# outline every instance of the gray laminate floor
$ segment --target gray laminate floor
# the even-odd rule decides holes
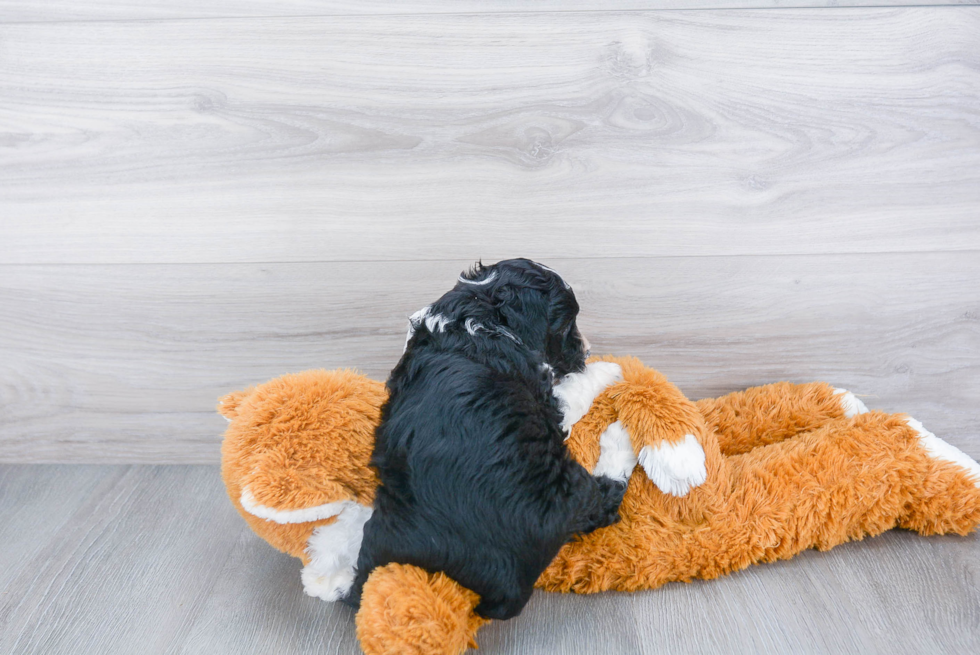
[[[18,654],[198,653],[212,655],[287,653],[358,653],[350,609],[310,598],[301,591],[298,561],[276,552],[252,534],[230,506],[215,466],[98,466],[8,465],[0,470],[0,652]],[[808,552],[791,561],[761,566],[716,581],[669,585],[653,592],[583,596],[536,593],[520,618],[486,627],[480,634],[480,652],[490,654],[613,653],[966,653],[980,650],[980,536],[925,538],[901,531],[895,531],[825,553]]]

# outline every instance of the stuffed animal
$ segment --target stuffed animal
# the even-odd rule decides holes
[[[632,358],[606,358],[590,361],[589,368],[604,367],[609,386],[594,389],[585,402],[566,402],[566,422],[573,423],[566,443],[572,456],[591,472],[631,471],[619,523],[578,538],[565,546],[536,584],[543,590],[582,593],[652,589],[668,582],[712,578],[758,563],[788,558],[807,548],[825,549],[899,526],[925,535],[951,533],[965,535],[980,524],[980,464],[934,435],[912,418],[868,410],[853,394],[822,383],[776,383],[693,403],[661,375]],[[256,533],[274,546],[303,560],[302,580],[307,594],[336,601],[351,585],[363,524],[368,520],[377,480],[368,465],[385,386],[348,370],[312,371],[284,377],[222,398],[219,410],[230,422],[222,448],[222,473],[232,502]],[[365,653],[460,653],[474,646],[477,629],[487,621],[474,613],[479,597],[440,573],[391,563],[370,573],[356,618],[358,638]]]

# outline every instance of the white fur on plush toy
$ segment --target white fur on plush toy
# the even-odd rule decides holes
[[[922,423],[910,417],[906,421],[911,428],[917,432],[920,444],[932,458],[950,462],[962,468],[976,485],[980,488],[980,464],[954,446],[936,436],[925,428]]]
[[[621,482],[627,482],[638,461],[629,436],[621,422],[617,421],[609,425],[600,437],[600,456],[597,464],[593,472],[593,476],[605,476]]]
[[[619,364],[608,362],[595,362],[587,365],[584,372],[567,374],[553,389],[553,395],[558,399],[563,415],[562,428],[569,434],[572,426],[585,416],[597,396],[609,386],[623,379],[622,370]]]
[[[639,456],[639,462],[649,478],[662,492],[679,497],[686,496],[691,489],[704,483],[707,476],[704,451],[694,434],[687,434],[682,442],[674,444],[665,441],[656,447],[646,446],[641,449]]]
[[[281,524],[290,524],[303,523],[325,519],[338,515],[346,508],[350,501],[339,501],[305,508],[290,510],[280,510],[263,505],[257,502],[247,485],[245,486],[240,497],[240,501],[244,509],[252,515]]]
[[[313,533],[308,542],[307,551],[311,559],[302,571],[301,577],[305,591],[309,595],[327,601],[336,601],[345,595],[353,584],[357,559],[363,537],[364,526],[373,513],[373,508],[350,501],[341,501],[347,504],[334,523],[318,527]]]
[[[867,413],[869,410],[865,404],[851,392],[840,388],[834,388],[834,395],[841,396],[841,404],[845,412],[845,416],[849,418],[858,415]]]

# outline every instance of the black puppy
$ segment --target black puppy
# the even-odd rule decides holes
[[[569,538],[616,522],[626,483],[606,476],[594,477],[572,459],[565,448],[561,409],[552,392],[554,380],[585,369],[586,344],[576,325],[578,306],[571,288],[552,270],[523,258],[485,267],[479,264],[461,277],[453,290],[412,317],[406,351],[387,382],[390,397],[383,409],[372,460],[380,481],[373,515],[365,525],[354,584],[344,601],[358,607],[364,581],[374,568],[394,561],[444,573],[481,597],[476,613],[488,618],[507,619],[521,613],[536,580]]]

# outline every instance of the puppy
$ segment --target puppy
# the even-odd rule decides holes
[[[569,538],[616,522],[628,475],[594,477],[571,459],[564,445],[562,405],[553,393],[554,381],[584,371],[588,345],[575,325],[579,307],[571,288],[551,269],[522,258],[484,267],[480,264],[461,275],[454,289],[412,317],[405,352],[387,381],[389,398],[383,409],[372,460],[380,481],[372,517],[365,523],[354,582],[344,601],[357,607],[366,577],[374,568],[393,562],[416,565],[430,571],[441,571],[481,597],[476,612],[486,618],[507,619],[517,615],[528,601],[535,581]]]

